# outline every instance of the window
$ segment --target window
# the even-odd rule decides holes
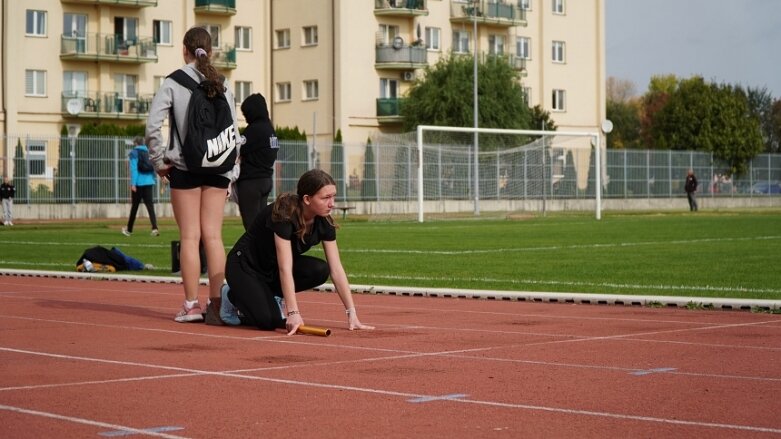
[[[208,24],[203,26],[209,33],[211,37],[212,41],[212,48],[215,49],[220,47],[221,43],[220,36],[221,30],[219,25],[210,25]]]
[[[235,99],[237,104],[241,104],[248,96],[252,94],[252,83],[248,81],[235,81]]]
[[[162,85],[163,83],[166,78],[166,76],[155,75],[153,78],[153,87],[155,94]]]
[[[317,80],[305,80],[304,83],[304,100],[315,100],[319,98],[319,85]]]
[[[554,89],[552,93],[552,107],[554,111],[566,111],[566,90],[558,90]]]
[[[114,29],[116,37],[119,40],[120,44],[135,44],[138,38],[138,18],[130,17],[114,17]]]
[[[115,82],[115,92],[117,92],[118,96],[122,98],[135,99],[137,96],[136,85],[138,80],[136,75],[122,74],[117,74],[114,76]]]
[[[290,48],[290,29],[283,29],[275,31],[276,37],[276,48]]]
[[[63,96],[72,98],[75,97],[87,97],[87,73],[78,71],[63,71]]]
[[[526,104],[531,107],[531,100],[532,94],[531,87],[522,87],[522,97],[523,97]]]
[[[564,4],[564,0],[553,0],[552,5],[552,10],[554,14],[564,14],[564,9],[565,11]]]
[[[235,41],[236,49],[241,50],[252,50],[251,38],[252,40],[252,28],[248,27],[238,26],[235,29]]]
[[[172,21],[157,20],[153,20],[153,36],[155,44],[166,45],[173,45],[172,36]]]
[[[29,176],[40,177],[46,177],[46,147],[47,145],[45,140],[36,140],[30,139],[27,143],[27,160],[29,168]]]
[[[398,81],[394,79],[384,79],[380,79],[380,98],[385,99],[394,99],[398,97]]]
[[[31,36],[46,36],[46,19],[47,15],[46,11],[34,10],[26,10],[26,35]]]
[[[532,59],[531,58],[531,49],[530,38],[524,37],[519,37],[516,41],[516,55],[520,58],[528,60]]]
[[[379,29],[378,42],[380,46],[391,46],[394,40],[399,34],[399,26],[383,24],[379,24]]]
[[[500,55],[504,54],[504,35],[497,35],[493,34],[489,36],[489,55]]]
[[[276,102],[289,102],[291,99],[291,85],[288,81],[283,83],[276,83]]]
[[[441,49],[441,29],[434,27],[426,27],[425,32],[425,36],[426,48],[429,50],[435,50],[437,51]]]
[[[469,53],[469,44],[470,36],[469,32],[463,31],[453,31],[453,52],[458,53]]]
[[[64,13],[63,16],[63,53],[67,52],[86,53],[87,37],[87,15],[68,13]]]
[[[519,0],[518,3],[518,5],[521,10],[530,11],[531,9],[531,0]]]
[[[305,46],[318,45],[318,30],[317,26],[308,26],[303,28],[303,45]]]
[[[25,96],[46,96],[46,71],[42,70],[25,70]]]
[[[552,60],[555,62],[561,63],[565,62],[565,43],[560,41],[554,41],[552,45]]]

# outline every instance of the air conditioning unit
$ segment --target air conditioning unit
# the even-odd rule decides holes
[[[402,79],[405,81],[414,81],[415,79],[415,72],[413,71],[404,71],[402,75]]]

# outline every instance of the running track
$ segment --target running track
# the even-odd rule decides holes
[[[299,301],[306,324],[332,328],[331,337],[291,336],[243,328],[174,323],[171,319],[182,299],[180,284],[14,276],[0,276],[0,422],[3,438],[80,437],[184,437],[193,438],[260,437],[350,438],[687,437],[728,438],[781,436],[781,315],[740,311],[692,311],[684,309],[355,294],[360,320],[378,327],[375,331],[346,331],[343,308],[334,292],[301,292]]]

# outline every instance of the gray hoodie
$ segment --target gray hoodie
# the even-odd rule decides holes
[[[187,125],[186,114],[191,92],[171,78],[166,78],[152,99],[146,126],[145,138],[150,154],[150,158],[156,170],[168,168],[167,162],[181,170],[188,170],[181,152],[180,137],[183,141],[187,134]],[[169,147],[168,140],[164,139],[162,132],[163,123],[168,118],[172,107],[179,136],[173,136],[173,147]],[[226,89],[225,97],[230,106],[236,132],[236,139],[240,138],[236,114],[234,97],[230,89]],[[195,67],[194,62],[181,67],[185,72],[197,82],[201,82],[205,77]],[[222,175],[230,179],[234,172],[230,171]],[[170,124],[169,120],[169,137],[170,135]]]

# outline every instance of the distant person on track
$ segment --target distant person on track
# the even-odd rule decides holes
[[[298,181],[296,194],[282,193],[274,202],[262,209],[248,230],[241,237],[228,254],[226,268],[227,285],[223,287],[220,315],[225,323],[233,325],[246,324],[265,330],[286,328],[288,335],[293,335],[304,322],[295,292],[305,291],[323,284],[330,277],[345,308],[349,330],[374,328],[359,322],[346,273],[342,265],[336,239],[336,225],[331,215],[336,194],[336,183],[330,175],[320,170],[310,170],[303,174]],[[303,254],[318,243],[322,243],[326,261]]]
[[[158,228],[154,206],[154,188],[156,181],[155,171],[148,157],[148,149],[142,136],[138,136],[134,138],[134,147],[129,154],[130,185],[131,191],[131,209],[128,220],[127,226],[122,228],[122,233],[126,236],[132,236],[134,224],[141,201],[143,202],[147,210],[152,227],[151,236],[159,236]]]
[[[6,176],[4,176],[2,185],[0,185],[0,197],[2,200],[4,226],[13,226],[13,200],[15,196],[15,188],[13,182]]]
[[[696,197],[696,193],[698,185],[698,182],[693,170],[694,169],[689,169],[685,180],[685,184],[684,188],[687,194],[688,201],[689,203],[690,211],[697,211],[698,207]]]

